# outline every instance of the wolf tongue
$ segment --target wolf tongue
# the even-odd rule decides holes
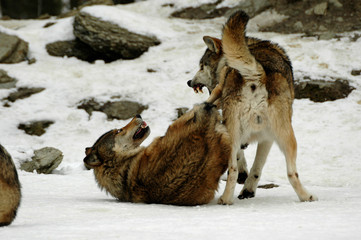
[[[143,129],[139,128],[136,132],[135,135],[138,135],[141,131]]]

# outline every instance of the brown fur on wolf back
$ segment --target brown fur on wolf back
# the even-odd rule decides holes
[[[147,147],[142,149],[133,156],[123,157],[119,156],[109,159],[104,159],[105,167],[94,168],[94,172],[99,185],[115,197],[122,201],[184,205],[196,205],[209,203],[214,197],[215,191],[217,190],[220,177],[227,168],[227,163],[230,152],[230,141],[225,129],[220,132],[215,130],[216,126],[220,124],[220,117],[215,108],[208,110],[202,110],[187,113],[170,125],[165,135],[156,139]]]
[[[17,209],[19,205],[21,197],[20,185],[16,169],[11,158],[11,157],[2,145],[0,145],[0,226],[4,226],[9,225],[13,221],[16,216]]]
[[[292,67],[291,62],[285,52],[281,47],[276,44],[269,41],[262,41],[254,38],[248,41],[248,46],[252,55],[254,55],[255,59],[261,64],[267,76],[275,73],[279,73],[286,78],[289,88],[293,99],[294,97],[294,84]],[[275,95],[279,95],[279,91],[276,89],[279,87],[278,83],[271,82],[273,81],[268,81],[266,87],[270,98]]]

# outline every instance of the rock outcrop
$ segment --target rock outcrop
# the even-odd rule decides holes
[[[48,174],[52,173],[53,170],[57,168],[62,161],[63,157],[63,155],[61,151],[55,148],[51,147],[45,147],[41,149],[39,149],[34,151],[34,156],[33,156],[31,161],[26,161],[22,163],[21,164],[20,169],[28,172],[32,172],[35,170],[38,174],[45,173],[43,174]]]

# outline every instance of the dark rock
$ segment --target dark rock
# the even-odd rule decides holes
[[[63,155],[61,151],[55,148],[51,147],[46,147],[41,149],[37,150],[34,151],[34,156],[33,156],[31,161],[26,161],[22,163],[21,164],[20,169],[29,172],[33,172],[35,169],[38,174],[44,173],[45,174],[50,174],[53,170],[57,168],[62,161],[63,157]]]
[[[16,79],[12,78],[13,77],[8,76],[7,72],[4,70],[0,69],[0,89],[5,89],[14,88],[16,85]]]
[[[356,76],[357,76],[361,75],[361,70],[352,70],[351,73],[351,75]]]
[[[46,88],[18,88],[17,91],[12,93],[6,98],[5,99],[11,102],[15,102],[16,100],[21,99],[27,98],[34,94],[38,93],[44,90]]]
[[[18,63],[27,59],[28,47],[28,43],[21,39],[16,36],[10,35],[3,33],[0,32],[0,63]]]
[[[42,15],[48,14],[49,15],[56,15],[60,14],[62,10],[63,4],[62,0],[48,0],[44,1],[34,0],[1,0],[1,6],[2,14],[17,19],[23,19],[36,18]]]
[[[27,123],[23,123],[18,125],[18,129],[24,130],[27,133],[25,134],[32,135],[40,136],[42,135],[46,132],[46,128],[47,128],[55,122],[51,121],[43,120],[45,121],[36,121]]]
[[[46,45],[46,49],[49,55],[53,56],[62,57],[66,56],[69,57],[75,57],[81,60],[86,61],[91,63],[97,60],[103,60],[108,63],[118,59],[114,57],[112,58],[111,58],[107,55],[95,51],[88,45],[82,42],[78,39],[74,39],[76,40],[66,41],[60,41],[52,43],[50,43]]]
[[[352,90],[356,89],[349,85],[348,81],[344,80],[329,81],[319,80],[310,80],[312,81],[295,82],[295,98],[297,99],[308,98],[314,102],[318,102],[333,101],[339,99],[346,98]]]
[[[153,73],[157,72],[157,70],[150,68],[148,68],[147,71],[149,73]]]
[[[144,110],[148,109],[148,106],[140,104],[135,102],[129,101],[117,101],[111,102],[109,101],[103,104],[98,103],[93,99],[89,99],[91,100],[86,100],[81,103],[78,107],[79,109],[83,109],[90,115],[91,115],[93,111],[99,111],[105,113],[107,116],[108,120],[118,119],[119,120],[125,120],[133,117],[138,114],[141,114]]]
[[[101,53],[111,59],[133,59],[138,57],[142,54],[147,51],[149,47],[160,44],[160,41],[154,37],[146,36],[130,32],[126,29],[122,28],[115,24],[101,20],[86,13],[81,12],[76,15],[74,22],[74,35],[97,52]]]

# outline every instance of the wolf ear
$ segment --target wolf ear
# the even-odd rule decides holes
[[[215,54],[219,54],[221,52],[222,48],[222,43],[220,39],[214,38],[209,36],[205,36],[204,35],[203,40],[207,46],[211,51],[217,53]]]
[[[100,166],[102,163],[103,162],[99,159],[98,158],[95,154],[90,154],[85,157],[83,161],[89,166],[93,167]]]

